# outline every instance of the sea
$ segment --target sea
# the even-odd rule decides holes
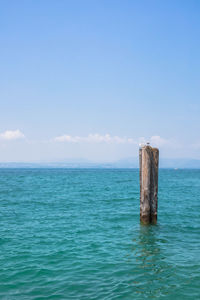
[[[200,170],[181,169],[183,170],[165,169],[159,169],[158,218],[158,225],[140,226],[139,213],[139,169],[51,169],[0,169],[0,300],[7,300],[57,299],[78,300],[103,299],[107,300],[128,299],[170,299],[174,300],[195,299],[200,299]]]

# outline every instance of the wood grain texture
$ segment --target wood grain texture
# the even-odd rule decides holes
[[[140,148],[139,152],[140,168],[140,219],[141,223],[146,224],[156,224],[157,220],[157,206],[158,196],[157,198],[158,190],[158,171],[159,155],[159,151],[157,148],[153,148],[149,146],[145,146]]]

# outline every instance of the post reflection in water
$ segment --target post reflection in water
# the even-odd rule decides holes
[[[132,251],[134,266],[130,275],[131,275],[132,279],[131,283],[134,288],[134,293],[136,293],[142,297],[146,298],[158,298],[162,296],[166,296],[169,292],[171,288],[175,287],[172,280],[173,266],[166,262],[164,247],[166,240],[160,236],[160,230],[159,225],[152,225],[148,226],[140,225],[140,226],[133,241]]]

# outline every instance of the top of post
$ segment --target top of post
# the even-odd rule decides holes
[[[141,143],[139,144],[139,148],[144,148],[149,147],[153,148],[150,146],[150,142],[145,142],[147,143]]]
[[[147,149],[155,151],[153,150],[158,151],[159,151],[159,149],[155,147],[152,147],[150,144],[150,142],[145,142],[147,143],[143,143],[139,144],[139,148],[142,149]]]

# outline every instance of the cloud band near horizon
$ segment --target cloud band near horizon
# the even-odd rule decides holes
[[[48,141],[49,142],[64,143],[92,143],[121,144],[127,144],[138,145],[142,143],[150,142],[153,146],[160,147],[168,145],[168,146],[173,145],[172,141],[163,138],[158,135],[153,136],[148,139],[141,137],[134,139],[130,137],[122,136],[124,137],[116,136],[118,135],[113,136],[109,134],[108,133],[103,135],[96,133],[94,134],[89,134],[86,136],[77,136],[79,135],[74,136],[67,134],[62,135],[55,137]],[[0,140],[6,141],[10,141],[22,139],[25,139],[25,134],[21,131],[18,129],[14,130],[6,130],[5,132],[1,133],[0,134]]]

